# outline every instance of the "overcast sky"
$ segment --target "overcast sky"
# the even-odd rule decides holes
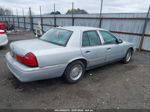
[[[34,14],[39,14],[39,8],[40,4],[42,8],[42,13],[47,13],[52,11],[53,9],[53,5],[55,2],[56,6],[56,10],[58,10],[62,13],[66,13],[67,9],[70,9],[71,7],[71,2],[74,2],[74,7],[77,8],[85,9],[88,13],[98,13],[100,8],[100,2],[101,0],[65,0],[0,0],[0,6],[5,8],[9,8],[9,9],[13,10],[14,14],[16,14],[16,9],[18,9],[18,13],[21,14],[22,14],[22,8],[23,8],[26,15],[28,12],[28,7],[31,7]],[[141,12],[147,12],[148,8],[150,4],[150,0],[103,0],[103,12],[108,13],[120,13],[120,12],[124,13]]]

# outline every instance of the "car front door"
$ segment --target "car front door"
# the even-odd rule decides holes
[[[103,39],[103,46],[107,47],[106,48],[105,50],[106,54],[106,62],[110,62],[116,60],[117,60],[123,57],[123,53],[122,52],[123,48],[122,48],[121,44],[118,44],[117,39],[116,37],[107,31],[102,31],[104,30],[100,31],[99,31]]]
[[[87,65],[88,67],[93,66],[104,63],[106,60],[106,55],[104,49],[105,46],[102,46],[101,40],[99,36],[97,31],[95,30],[91,30],[93,31],[87,31],[83,32],[82,37],[82,42],[81,51],[83,56],[87,59],[88,63]]]

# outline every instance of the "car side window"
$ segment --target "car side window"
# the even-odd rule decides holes
[[[117,44],[116,37],[110,33],[106,31],[99,31],[101,34],[104,40],[104,44]]]
[[[94,46],[101,45],[100,37],[99,36],[97,32],[98,31],[85,31],[84,33],[83,31],[82,41],[82,45],[83,47],[88,46]]]
[[[82,42],[82,46],[90,46],[90,42],[88,37],[87,32],[85,32],[83,33]]]

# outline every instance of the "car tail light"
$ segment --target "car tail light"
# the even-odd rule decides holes
[[[17,55],[16,54],[16,59],[20,62],[28,66],[33,67],[37,67],[38,65],[38,63],[36,57],[33,53],[29,52],[31,53],[28,53],[24,56],[26,57],[24,57]]]
[[[6,32],[2,31],[0,31],[0,34],[6,34]]]

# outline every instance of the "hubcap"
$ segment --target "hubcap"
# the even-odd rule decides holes
[[[74,65],[76,66],[72,67],[70,74],[71,79],[73,80],[77,80],[81,77],[83,70],[82,66],[80,65]]]
[[[126,60],[128,62],[129,62],[131,58],[131,54],[132,55],[130,51],[127,53]]]

